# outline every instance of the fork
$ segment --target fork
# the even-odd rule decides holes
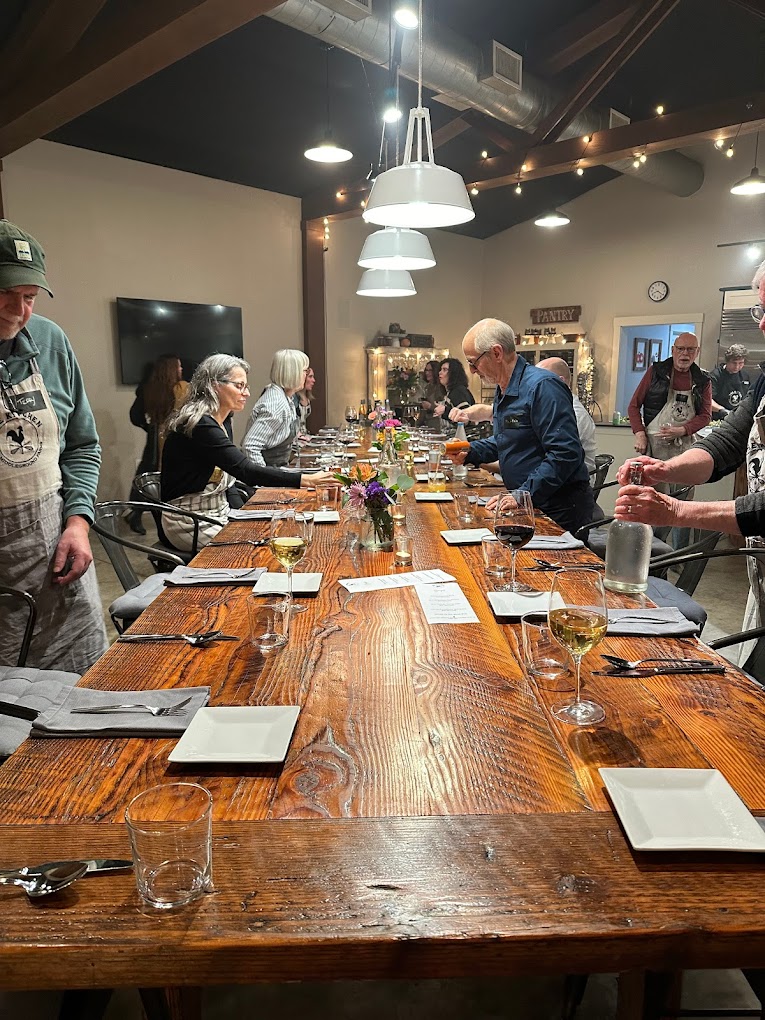
[[[231,546],[248,545],[254,547],[260,547],[268,544],[269,540],[267,539],[261,539],[257,540],[246,540],[230,541],[214,542],[208,543],[208,547],[220,547]]]
[[[149,712],[152,716],[161,717],[178,714],[192,701],[192,696],[175,705],[167,706],[152,706],[144,703],[124,704],[119,704],[87,708],[72,709],[70,714],[102,714],[120,710],[128,710],[134,712]]]
[[[688,667],[698,665],[708,665],[713,664],[711,660],[701,659],[686,659],[679,657],[666,657],[646,658],[638,660],[628,660],[621,657],[601,653],[601,657],[621,669],[635,669],[646,663],[679,663]]]
[[[182,640],[193,646],[202,646],[214,641],[223,639],[221,629],[193,634],[124,634],[117,637],[117,642],[134,643]]]

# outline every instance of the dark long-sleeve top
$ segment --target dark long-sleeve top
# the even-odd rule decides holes
[[[169,433],[165,442],[161,471],[161,491],[163,500],[168,501],[193,493],[202,492],[216,467],[248,485],[253,486],[300,487],[301,473],[257,465],[233,443],[230,417],[222,427],[211,415],[204,415],[189,436],[178,432]]]
[[[761,375],[752,390],[736,408],[707,436],[698,440],[694,449],[702,449],[713,458],[714,466],[712,474],[708,480],[715,481],[735,471],[746,459],[749,436],[754,422],[754,417],[765,395],[765,375]],[[765,536],[765,491],[745,494],[736,498],[735,509],[738,526],[744,536]]]
[[[459,384],[448,389],[444,402],[447,407],[447,411],[450,408],[463,408],[474,404],[475,400],[469,389],[463,385]]]

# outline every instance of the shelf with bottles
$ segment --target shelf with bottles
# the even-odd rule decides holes
[[[411,348],[370,347],[366,349],[367,363],[367,405],[372,408],[377,400],[383,402],[387,399],[392,407],[410,407],[416,405],[423,386],[423,372],[426,364],[432,360],[440,362],[449,356],[449,348]]]

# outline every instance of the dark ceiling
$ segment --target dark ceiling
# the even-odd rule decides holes
[[[338,49],[330,52],[331,116],[335,136],[355,152],[352,163],[323,167],[305,160],[303,150],[321,134],[325,115],[325,46],[315,39],[262,16],[48,135],[50,140],[299,197],[328,185],[335,189],[361,178],[378,157],[381,127],[380,116],[388,83],[388,72]],[[675,111],[762,88],[765,81],[765,21],[729,0],[683,0],[601,93],[597,105],[614,107],[636,120],[650,116],[658,101]],[[592,0],[539,0],[511,3],[506,0],[425,0],[425,34],[434,15],[454,32],[480,42],[493,38],[522,53],[543,44],[546,35],[592,5]],[[475,199],[476,219],[458,231],[483,238],[536,215],[542,208],[564,203],[617,175],[604,167],[589,169],[581,179],[570,173],[529,182],[519,198],[510,187],[484,191]],[[472,128],[439,149],[436,160],[457,169],[474,161],[482,149],[499,152]],[[0,5],[0,37],[7,36],[25,2],[18,0]],[[457,115],[437,102],[430,102],[434,130]],[[555,80],[560,88],[581,73],[592,55]],[[415,104],[415,86],[402,83],[402,108]]]

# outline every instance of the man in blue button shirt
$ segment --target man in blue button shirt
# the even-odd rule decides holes
[[[465,462],[477,464],[499,461],[503,481],[508,489],[524,488],[530,491],[533,503],[565,529],[572,531],[593,520],[594,501],[578,433],[571,392],[555,374],[532,366],[516,353],[514,330],[498,319],[484,319],[475,324],[464,337],[462,349],[469,368],[486,382],[497,385],[493,408],[493,437],[471,443]]]

